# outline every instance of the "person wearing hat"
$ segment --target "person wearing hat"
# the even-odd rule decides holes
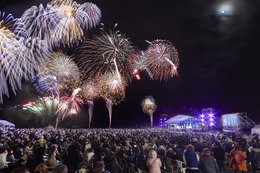
[[[8,148],[8,153],[6,159],[8,161],[12,164],[16,161],[15,160],[13,153],[13,149],[12,148]]]
[[[216,160],[211,156],[211,152],[208,148],[204,148],[202,154],[202,155],[199,162],[199,167],[202,173],[220,173]]]

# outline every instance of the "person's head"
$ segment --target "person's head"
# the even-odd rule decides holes
[[[194,151],[194,146],[191,144],[190,144],[186,146],[186,151]]]
[[[211,152],[208,148],[204,148],[202,152],[202,156],[211,156]]]
[[[105,158],[106,155],[105,152],[101,152],[100,155],[102,159]]]
[[[149,158],[157,158],[157,154],[155,150],[150,150],[149,154]]]
[[[242,146],[240,145],[236,145],[235,148],[235,150],[242,150]]]
[[[30,173],[28,168],[24,167],[21,167],[13,169],[11,173]]]
[[[13,153],[13,149],[9,148],[8,151],[8,153],[12,154]]]
[[[99,161],[95,163],[94,166],[93,173],[102,173],[105,169],[105,165],[103,161]]]
[[[34,171],[34,173],[42,173],[46,172],[46,169],[47,167],[45,163],[41,163],[39,164],[38,164]]]
[[[56,166],[53,170],[52,173],[67,173],[68,171],[67,166],[65,165],[60,165]]]
[[[216,147],[220,147],[221,145],[219,141],[216,141],[215,144]]]

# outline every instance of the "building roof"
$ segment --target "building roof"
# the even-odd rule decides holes
[[[196,120],[198,119],[188,115],[177,115],[175,116],[174,116],[167,120],[166,123],[172,124],[173,123],[179,123],[185,121],[189,119],[196,119]]]
[[[5,120],[0,120],[0,124],[2,125],[9,126],[16,126],[14,124],[9,122]]]

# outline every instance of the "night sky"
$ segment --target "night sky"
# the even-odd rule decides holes
[[[237,112],[247,112],[250,118],[260,123],[260,98],[259,37],[260,26],[259,22],[260,14],[260,0],[232,0],[228,1],[214,0],[207,1],[202,0],[99,0],[92,0],[102,11],[102,17],[101,22],[105,24],[106,28],[112,28],[113,24],[118,23],[118,29],[130,39],[135,47],[144,51],[148,45],[144,40],[165,39],[171,41],[179,52],[180,64],[178,71],[179,75],[166,82],[151,81],[145,73],[141,73],[141,81],[134,80],[127,88],[125,101],[118,105],[113,107],[113,114],[112,127],[138,127],[149,126],[149,116],[143,113],[141,108],[140,103],[145,96],[152,95],[157,102],[158,107],[155,113],[155,124],[158,124],[158,117],[165,112],[171,116],[178,114],[189,114],[195,116],[199,114],[202,108],[212,107],[220,118],[221,114]],[[8,118],[12,121],[16,120],[15,115],[22,116],[26,119],[22,112],[16,111],[8,111],[9,107],[25,102],[30,98],[37,98],[37,93],[31,84],[27,82],[17,96],[10,99],[5,98],[0,117]],[[12,13],[14,17],[20,17],[24,11],[33,5],[46,4],[47,0],[21,0],[17,2],[11,0],[1,3],[0,10],[8,13]],[[108,114],[104,100],[96,100],[92,122],[94,127],[108,127]],[[79,116],[63,121],[62,126],[72,126],[86,127],[88,122],[87,113],[87,106],[84,106]],[[88,31],[88,37],[99,32],[98,28]],[[78,4],[86,2],[78,0]],[[65,51],[72,53],[73,49]],[[11,116],[8,114],[16,114]]]

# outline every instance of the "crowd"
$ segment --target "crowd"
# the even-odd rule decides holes
[[[227,164],[236,172],[247,172],[249,168],[254,173],[260,166],[260,144],[258,135],[244,135],[240,133],[233,134],[213,133],[178,132],[166,129],[56,129],[14,129],[10,130],[6,129],[0,129],[0,172],[23,173],[45,173],[49,172],[58,173],[88,173],[123,173],[128,169],[132,168],[138,171],[153,173],[159,173],[171,166],[168,161],[171,160],[170,164],[181,163],[188,173],[195,173],[199,172],[206,173],[224,173]]]

